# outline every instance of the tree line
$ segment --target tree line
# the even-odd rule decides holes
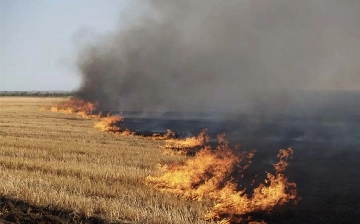
[[[0,96],[14,96],[33,97],[62,97],[73,96],[75,92],[71,91],[0,91]]]

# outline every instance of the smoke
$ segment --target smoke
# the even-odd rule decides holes
[[[138,2],[142,12],[134,20],[128,19],[127,24],[120,27],[116,32],[104,35],[97,41],[89,45],[80,52],[78,63],[82,78],[82,84],[76,96],[92,101],[97,101],[101,109],[149,111],[198,111],[202,110],[229,111],[280,110],[284,110],[296,102],[301,93],[311,91],[350,90],[360,90],[360,0],[304,0],[300,1],[278,0],[274,1],[252,0],[186,0],[178,1],[154,0],[146,2]]]

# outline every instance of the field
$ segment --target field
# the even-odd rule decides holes
[[[102,132],[93,127],[97,120],[112,118],[106,117],[85,118],[77,114],[54,113],[39,108],[70,100],[66,98],[0,97],[0,223],[214,223],[215,221],[203,219],[208,213],[220,208],[210,197],[217,198],[226,209],[221,211],[220,219],[224,217],[237,219],[237,214],[249,218],[242,223],[287,223],[360,223],[360,217],[360,161],[360,118],[356,110],[344,110],[348,108],[355,108],[350,104],[341,108],[347,113],[339,113],[333,110],[323,116],[310,117],[300,113],[295,117],[289,116],[259,121],[254,116],[219,119],[182,118],[185,114],[174,113],[159,117],[145,117],[141,114],[128,113],[121,124],[132,130],[148,135],[155,130],[163,131],[170,128],[183,137],[187,135],[194,136],[204,127],[208,127],[212,145],[218,133],[225,132],[228,140],[241,143],[241,151],[257,149],[250,168],[244,172],[246,178],[232,180],[235,173],[228,175],[225,167],[238,162],[229,151],[220,151],[217,157],[210,153],[210,157],[196,157],[207,153],[198,153],[193,157],[174,154],[165,155],[163,147],[167,142],[136,136],[118,135],[121,133]],[[263,202],[263,198],[255,201],[253,190],[260,186],[266,176],[265,171],[272,172],[278,150],[292,146],[295,154],[284,174],[291,183],[295,182],[298,195],[296,199],[279,206],[278,202],[266,209],[253,209],[243,214],[240,206]],[[168,192],[181,192],[177,195],[160,191],[146,181],[148,176],[162,177],[158,164],[173,164],[173,162],[190,166],[170,166],[166,178],[150,178],[157,186],[164,187],[172,177],[178,175],[174,185],[167,189]],[[248,198],[233,192],[223,195],[224,181],[230,177],[230,182],[237,184],[237,192],[245,187]],[[233,197],[246,201],[250,198],[250,203],[239,203],[234,206]],[[204,196],[204,200],[186,200],[180,196],[185,194],[195,199]],[[213,172],[220,171],[229,176],[224,179]],[[209,176],[205,178],[189,174],[192,168],[195,174]],[[197,172],[201,165],[208,166],[204,172]],[[262,196],[266,199],[276,191],[270,191]],[[205,189],[206,195],[198,190]],[[190,158],[198,158],[189,163]],[[214,188],[212,182],[219,183]],[[193,181],[198,177],[200,182]],[[210,190],[204,188],[210,186]]]
[[[129,136],[116,136],[110,133],[102,133],[93,128],[94,120],[58,113],[38,110],[44,105],[48,105],[65,100],[61,98],[36,98],[2,97],[0,103],[0,191],[2,207],[0,215],[0,222],[10,221],[24,223],[37,223],[41,221],[51,223],[62,222],[97,223],[101,221],[123,223],[205,223],[202,217],[209,207],[207,202],[189,202],[170,195],[159,192],[144,183],[145,176],[156,173],[157,164],[184,160],[184,156],[164,155],[159,146],[163,142]],[[26,209],[18,212],[12,205]]]

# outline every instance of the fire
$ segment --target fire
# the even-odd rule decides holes
[[[275,174],[267,173],[267,176],[263,183],[256,187],[251,195],[245,194],[245,190],[239,190],[239,184],[243,175],[242,171],[248,168],[254,153],[236,153],[228,148],[228,143],[223,136],[219,136],[219,145],[215,151],[209,147],[205,147],[196,153],[195,156],[189,159],[183,164],[166,165],[161,167],[162,175],[158,176],[148,176],[145,183],[154,185],[155,188],[162,191],[169,192],[179,195],[187,199],[196,200],[210,199],[214,202],[214,206],[206,215],[205,219],[211,219],[227,221],[230,223],[236,221],[241,221],[243,216],[251,212],[264,211],[270,211],[274,206],[283,204],[296,198],[296,184],[289,182],[283,173],[288,165],[286,161],[293,153],[293,149],[281,149],[278,155],[279,162],[274,165],[275,170]]]
[[[119,123],[120,122],[123,120],[123,117],[119,115],[114,115],[108,114],[107,116],[103,117],[100,118],[100,121],[96,122],[94,126],[97,130],[98,129],[103,132],[120,132],[121,130]]]
[[[167,129],[167,132],[163,135],[156,133],[154,133],[151,137],[151,139],[156,140],[163,140],[174,139],[176,135],[175,132],[169,129]]]
[[[92,113],[97,109],[97,103],[92,103],[82,99],[76,98],[71,98],[70,100],[62,103],[54,105],[47,109],[43,107],[39,110],[48,110],[52,112],[59,112],[67,114],[76,114],[82,117],[89,118],[96,118],[100,120],[95,123],[94,127],[99,130],[105,132],[112,132],[123,135],[133,135],[133,132],[127,129],[122,131],[119,124],[122,120],[123,122],[123,117],[119,115],[111,115],[110,113],[105,116],[104,117],[101,113],[97,114]]]
[[[193,154],[197,151],[202,148],[209,142],[210,138],[207,133],[207,129],[203,129],[198,136],[189,137],[185,139],[168,139],[167,138],[165,147],[166,151],[164,152],[168,153],[175,152],[178,154],[185,154],[183,155]]]
[[[104,117],[100,117],[98,122],[95,123],[94,127],[99,130],[103,132],[112,132],[120,136],[131,136],[135,135],[135,133],[128,129],[121,129],[120,123],[122,122],[124,118],[120,115],[114,115],[108,114],[108,115]]]
[[[229,143],[224,134],[218,135],[218,146],[214,149],[209,145],[210,139],[205,128],[198,136],[190,137],[183,139],[176,139],[175,131],[167,130],[167,134],[153,134],[150,138],[156,140],[166,140],[165,149],[178,154],[191,155],[195,155],[182,164],[176,164],[160,166],[162,174],[159,176],[148,176],[145,181],[148,184],[152,184],[157,189],[166,192],[170,192],[191,200],[211,200],[214,204],[212,208],[205,216],[206,219],[220,220],[225,223],[242,222],[246,222],[256,224],[265,224],[265,221],[252,221],[249,217],[245,219],[245,215],[254,212],[269,211],[275,207],[296,199],[297,195],[296,184],[288,181],[284,173],[288,165],[287,160],[292,158],[293,152],[291,148],[285,149],[281,149],[277,155],[279,162],[273,165],[275,170],[275,174],[268,172],[263,182],[253,189],[253,193],[249,195],[245,193],[245,189],[241,188],[241,182],[244,175],[243,171],[247,169],[251,164],[255,151],[239,153],[236,147],[234,151],[229,147]],[[103,132],[111,132],[123,136],[135,135],[135,133],[128,129],[121,130],[120,122],[124,120],[122,116],[109,114],[105,116],[92,114],[97,107],[97,103],[92,103],[81,99],[73,98],[66,102],[52,106],[49,110],[53,112],[59,112],[69,114],[74,113],[83,117],[99,119],[93,126]],[[253,186],[255,180],[249,185]]]
[[[161,167],[165,172],[161,177],[149,177],[145,180],[149,183],[153,183],[157,189],[173,193],[184,196],[185,198],[194,199],[201,199],[208,196],[208,195],[216,193],[216,189],[223,185],[231,173],[233,167],[239,162],[239,158],[235,157],[229,150],[220,150],[214,153],[211,149],[203,149],[198,152],[194,158],[186,161],[184,165],[172,165]]]
[[[281,149],[278,154],[277,157],[279,158],[279,162],[276,164],[274,164],[274,167],[277,173],[284,172],[286,169],[288,165],[288,163],[286,162],[289,158],[291,159],[293,153],[293,149],[291,148],[287,148],[289,149]]]
[[[135,133],[128,129],[126,129],[119,132],[116,132],[117,135],[124,136],[134,136],[135,134]]]
[[[281,170],[276,170],[276,174],[267,173],[267,177],[262,184],[255,188],[253,193],[251,196],[244,194],[244,191],[237,191],[236,183],[230,182],[221,190],[220,198],[217,198],[217,203],[211,211],[206,216],[206,218],[213,219],[219,219],[225,216],[230,216],[231,219],[241,220],[240,216],[251,212],[262,211],[269,211],[277,205],[281,205],[294,199],[297,197],[296,184],[289,182]],[[287,165],[286,158],[281,156],[284,151],[287,153],[291,153],[293,149],[281,149],[278,155],[280,160],[279,163],[274,165],[275,169],[278,164],[284,164],[285,168]]]
[[[97,107],[97,103],[93,103],[82,99],[76,98],[71,98],[70,100],[62,103],[51,106],[49,109],[52,112],[59,112],[67,114],[76,114],[83,117],[95,117],[98,116],[93,114],[93,111],[95,111]],[[45,110],[45,108],[41,108],[41,110]]]

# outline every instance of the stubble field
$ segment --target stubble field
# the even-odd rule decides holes
[[[360,127],[357,113],[339,114],[334,121],[311,119],[303,115],[297,119],[285,116],[282,120],[256,122],[239,118],[237,122],[213,119],[139,118],[123,117],[119,114],[93,114],[94,105],[81,99],[71,98],[40,98],[0,97],[0,223],[210,223],[247,223],[252,224],[277,223],[359,223],[359,141]],[[169,128],[179,134],[191,132],[191,137],[177,137],[169,135],[152,135],[165,128]],[[209,127],[210,132],[194,136],[202,127]],[[241,139],[240,148],[232,147],[227,140],[237,143]],[[217,136],[219,145],[214,145],[214,133],[225,133]],[[295,153],[288,170],[286,160]],[[251,149],[257,149],[256,154],[249,153]]]
[[[110,133],[102,133],[93,128],[94,120],[71,115],[38,110],[43,106],[66,100],[65,98],[36,98],[0,97],[0,191],[1,201],[0,222],[40,223],[74,223],[78,222],[87,223],[93,222],[142,223],[212,223],[203,219],[204,213],[209,210],[209,202],[191,202],[157,191],[144,183],[144,179],[149,175],[156,174],[156,165],[186,160],[184,156],[164,155],[159,146],[162,142],[134,136],[117,136]],[[17,207],[28,207],[26,211],[15,211]]]

